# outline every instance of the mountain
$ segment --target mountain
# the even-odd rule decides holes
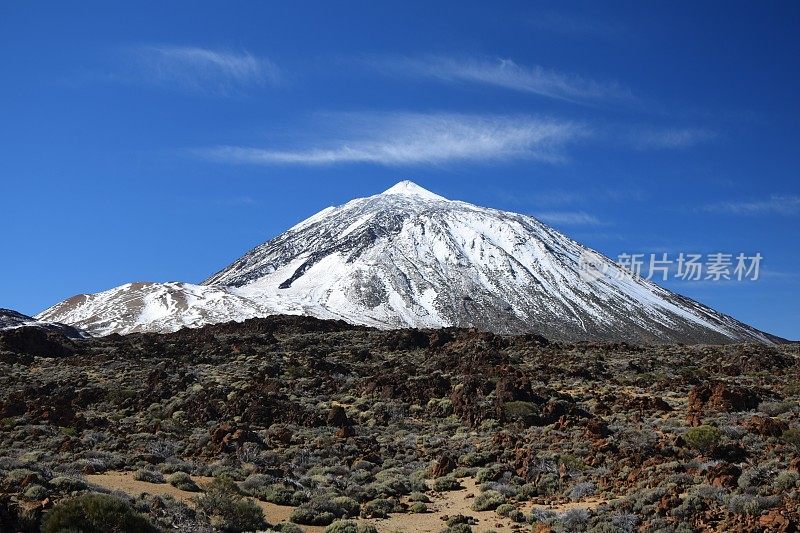
[[[171,331],[183,327],[280,313],[342,319],[352,323],[387,328],[436,328],[445,326],[474,327],[501,333],[535,332],[556,340],[608,340],[653,343],[679,342],[710,343],[745,341],[770,342],[778,339],[648,281],[627,275],[612,261],[531,217],[446,199],[405,180],[382,193],[323,210],[253,250],[198,285],[179,283],[132,283],[99,294],[75,296],[42,312],[37,318],[74,324],[97,334],[140,331]]]
[[[89,336],[86,333],[66,324],[53,322],[41,321],[13,310],[0,308],[0,331],[17,329],[22,328],[35,328],[50,332],[58,333],[70,338],[84,338]]]

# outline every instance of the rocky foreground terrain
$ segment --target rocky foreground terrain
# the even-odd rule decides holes
[[[678,531],[794,531],[800,524],[799,345],[655,346],[551,343],[536,335],[502,336],[467,330],[378,330],[310,318],[276,316],[165,334],[137,334],[78,340],[34,327],[0,331],[0,531],[341,531]]]

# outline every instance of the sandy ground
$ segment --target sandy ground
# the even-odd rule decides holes
[[[381,532],[439,532],[446,526],[441,517],[461,514],[474,517],[478,521],[472,530],[479,532],[494,530],[500,532],[513,530],[513,522],[507,518],[500,517],[493,511],[473,511],[470,507],[474,497],[479,492],[474,479],[467,478],[460,480],[465,489],[441,493],[429,492],[428,495],[432,502],[428,504],[429,512],[414,514],[395,514],[386,519],[365,519],[358,522],[371,523]],[[90,483],[111,490],[118,490],[134,496],[144,493],[159,495],[169,495],[192,506],[191,499],[199,494],[181,490],[168,484],[154,484],[134,479],[133,472],[108,472],[103,474],[85,476]],[[254,500],[263,511],[267,521],[273,524],[287,521],[294,507],[280,505]],[[589,500],[554,506],[535,505],[528,502],[519,508],[527,514],[535,507],[561,512],[574,508],[593,508],[601,504],[601,500]],[[192,476],[196,483],[202,487],[211,481],[210,477]],[[322,532],[325,527],[302,526],[304,530],[310,533]]]

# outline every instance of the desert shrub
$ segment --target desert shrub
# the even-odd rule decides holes
[[[428,511],[427,505],[425,503],[421,502],[414,502],[409,508],[409,510],[413,513],[424,513]]]
[[[688,445],[702,452],[707,452],[717,446],[721,438],[721,431],[716,427],[705,425],[702,426],[691,428],[685,434],[684,438]]]
[[[304,529],[297,525],[293,523],[289,522],[285,522],[273,526],[273,530],[282,533],[304,533]]]
[[[797,483],[800,479],[800,475],[796,472],[790,471],[783,471],[778,474],[775,480],[774,485],[779,491],[787,492],[796,487]]]
[[[795,449],[795,453],[800,454],[800,430],[794,428],[786,430],[782,434],[782,439],[785,443]]]
[[[230,532],[240,532],[258,530],[265,526],[263,512],[252,500],[227,493],[213,492],[201,495],[197,499],[198,508],[210,518],[210,522],[215,528]]]
[[[514,485],[510,483],[502,482],[493,482],[481,483],[479,487],[482,493],[488,490],[495,490],[501,493],[505,496],[511,498],[516,497],[520,489],[519,485]]]
[[[569,491],[568,496],[571,500],[575,501],[580,500],[587,496],[594,494],[596,488],[594,483],[588,482],[582,482],[574,485]]]
[[[200,492],[200,488],[198,486],[186,472],[179,471],[172,474],[167,478],[167,482],[178,489],[190,492]]]
[[[396,507],[394,503],[387,499],[379,498],[370,501],[363,505],[362,508],[361,516],[365,518],[386,518],[392,512],[396,512]]]
[[[410,502],[415,502],[430,503],[431,500],[428,497],[428,496],[421,492],[412,492],[408,498]]]
[[[513,511],[517,509],[513,504],[505,503],[500,505],[496,508],[496,512],[499,516],[503,516],[505,517],[509,515]]]
[[[735,494],[728,497],[728,507],[733,513],[757,516],[764,510],[774,507],[780,504],[780,496],[768,497],[762,497],[745,494]]]
[[[776,402],[761,402],[758,407],[759,411],[772,417],[791,411],[797,406],[797,402],[791,401],[778,401]]]
[[[452,526],[448,526],[444,531],[446,533],[471,533],[472,529],[470,525],[462,523],[456,524]]]
[[[150,483],[154,483],[158,484],[165,483],[165,479],[162,473],[160,472],[148,469],[137,469],[134,474],[134,479]]]
[[[476,520],[473,517],[460,514],[448,517],[445,524],[449,527],[460,525],[472,525],[476,524]]]
[[[562,525],[565,531],[574,532],[585,531],[588,525],[589,517],[588,511],[584,509],[579,509],[572,509],[565,512],[559,517],[559,521]]]
[[[498,479],[502,476],[503,472],[507,470],[504,466],[496,464],[485,468],[481,468],[476,472],[475,477],[476,481],[481,484],[493,481]]]
[[[458,464],[468,467],[476,467],[483,466],[492,460],[492,455],[486,452],[468,452],[468,453],[461,455],[458,460]]]
[[[531,425],[539,413],[538,407],[533,402],[517,401],[512,401],[504,404],[504,413],[507,419],[512,421],[519,422],[525,425]]]
[[[65,492],[70,492],[84,490],[89,486],[87,484],[83,479],[69,476],[59,476],[50,480],[50,484],[54,489]]]
[[[255,496],[263,492],[275,482],[275,477],[263,474],[250,474],[240,485],[242,490],[247,494]]]
[[[206,488],[207,492],[216,492],[234,495],[242,494],[240,488],[232,478],[226,475],[221,475],[221,476],[213,478]]]
[[[258,491],[254,491],[253,495],[261,500],[280,505],[297,506],[307,501],[308,497],[302,492],[286,486],[282,484],[275,484]]]
[[[24,494],[23,494],[25,498],[32,500],[43,500],[49,496],[49,493],[47,489],[41,485],[37,484],[32,484],[25,488]]]
[[[293,522],[306,525],[327,525],[332,523],[336,519],[354,516],[358,516],[360,511],[361,507],[355,500],[345,496],[339,496],[321,495],[312,498],[311,500],[302,504],[292,512],[290,519]]]
[[[231,478],[231,479],[236,481],[240,481],[245,479],[247,475],[245,471],[239,468],[234,468],[227,466],[221,466],[223,467],[214,468],[211,474],[214,478],[225,477]]]
[[[336,518],[331,512],[318,512],[312,509],[301,506],[293,510],[290,516],[289,520],[297,524],[312,525],[328,525],[333,522]]]
[[[612,517],[612,524],[624,532],[627,533],[633,532],[636,528],[639,522],[638,516],[632,513],[624,512],[617,512]]]
[[[615,526],[609,522],[605,521],[601,521],[592,525],[587,529],[587,533],[619,533],[620,529]],[[668,532],[673,533],[672,529],[663,530],[656,530],[660,533],[666,533]]]
[[[472,477],[477,473],[477,468],[475,467],[457,466],[449,475],[457,479],[459,478]]]
[[[226,476],[221,476],[213,479],[207,488],[206,493],[195,499],[198,509],[208,516],[213,526],[224,531],[236,532],[257,530],[265,526],[263,512],[253,501],[242,497],[238,487],[232,479]]]
[[[325,527],[324,533],[377,533],[377,529],[373,526],[368,524],[359,524],[353,521],[337,521]]]
[[[738,486],[742,489],[749,490],[755,490],[767,484],[770,479],[777,473],[772,464],[758,464],[744,470],[743,470],[737,482]]]
[[[332,498],[332,503],[340,510],[342,517],[357,517],[360,513],[360,504],[352,498],[345,496],[339,496]]]
[[[26,468],[14,468],[6,473],[4,477],[7,483],[16,485],[27,479],[28,480],[39,482],[43,481],[40,473]]]
[[[494,510],[500,505],[506,502],[506,498],[499,492],[493,490],[489,490],[476,496],[472,504],[471,508],[476,511]]]
[[[443,477],[436,478],[433,482],[433,490],[439,492],[454,491],[463,488],[458,480],[450,476],[441,476]]]
[[[59,503],[49,512],[45,516],[42,527],[42,533],[105,533],[111,531],[118,533],[157,533],[157,529],[143,516],[133,510],[126,502],[111,496],[93,493],[79,496]]]

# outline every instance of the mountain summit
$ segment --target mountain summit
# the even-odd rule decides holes
[[[529,216],[482,207],[442,197],[406,180],[379,194],[325,209],[252,250],[199,285],[180,283],[133,283],[97,294],[76,296],[45,310],[38,318],[73,324],[96,334],[160,331],[280,313],[340,319],[379,328],[469,326],[501,333],[536,332],[557,340],[606,340],[657,343],[672,342],[702,342],[715,343],[741,341],[770,342],[775,338],[646,280],[625,275],[615,263]],[[586,276],[583,267],[587,257],[602,267],[594,276]]]

